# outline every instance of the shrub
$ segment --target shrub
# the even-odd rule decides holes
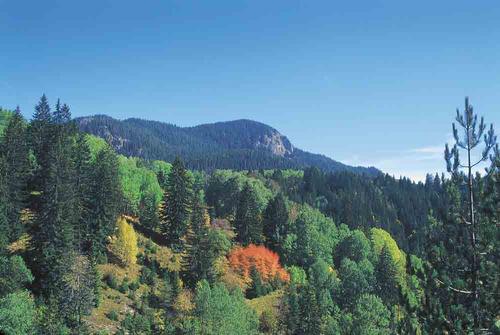
[[[111,310],[111,311],[107,313],[108,320],[109,319],[113,321],[118,321],[119,316],[117,312],[115,310]]]
[[[117,289],[118,287],[118,282],[115,275],[113,273],[109,273],[105,275],[104,279],[108,287],[112,288],[113,289]]]

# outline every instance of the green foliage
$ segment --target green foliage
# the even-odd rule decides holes
[[[198,285],[196,291],[195,303],[196,305],[194,314],[198,319],[199,325],[199,329],[195,334],[214,335],[230,335],[234,334],[251,335],[258,334],[259,321],[255,312],[247,306],[241,293],[237,292],[230,294],[224,286],[220,284],[216,284],[212,287],[205,281],[201,281]]]
[[[339,270],[339,276],[341,280],[340,292],[340,305],[343,307],[351,308],[358,298],[365,293],[370,293],[373,291],[374,277],[374,272],[373,265],[366,259],[358,263],[353,261],[348,258],[342,260]]]
[[[390,326],[390,311],[385,307],[380,298],[370,294],[363,294],[356,302],[353,314],[353,325],[352,334],[361,335],[383,335],[391,333]]]
[[[318,259],[322,259],[332,265],[332,253],[338,242],[338,231],[333,221],[322,214],[318,211],[308,206],[301,206],[296,220],[291,227],[291,233],[287,236],[284,246],[284,258],[286,264],[296,264],[304,267],[308,267]]]
[[[236,214],[234,222],[238,242],[244,245],[247,245],[252,243],[256,244],[260,243],[262,236],[262,221],[259,209],[257,193],[250,184],[245,184],[239,195]]]
[[[370,242],[362,231],[358,230],[354,230],[351,234],[342,240],[340,244],[336,248],[334,257],[337,265],[340,265],[341,259],[348,258],[355,262],[359,262],[367,258],[371,253],[371,247]]]
[[[171,170],[166,179],[162,210],[160,214],[161,224],[161,229],[169,244],[176,249],[182,249],[182,238],[187,234],[189,223],[190,205],[192,188],[192,181],[187,172],[181,160],[177,158],[173,164]]]
[[[107,147],[97,153],[96,159],[91,168],[89,193],[90,195],[89,207],[87,211],[88,216],[86,220],[86,233],[91,254],[95,257],[104,254],[108,237],[113,234],[116,226],[116,221],[120,213],[122,198],[122,192],[120,187],[119,172],[118,173],[119,165],[116,154]]]
[[[1,136],[8,123],[13,114],[14,113],[8,110],[0,108],[0,134]]]
[[[398,281],[403,286],[405,281],[406,275],[406,254],[400,250],[396,242],[389,233],[382,229],[378,228],[373,228],[370,230],[372,246],[374,251],[377,256],[381,255],[383,248],[386,248],[388,253],[397,267]]]
[[[389,306],[395,304],[399,300],[398,270],[397,266],[389,252],[388,248],[384,246],[379,257],[378,263],[376,264],[375,273],[377,284],[376,291],[379,297]]]
[[[305,273],[304,269],[298,266],[291,266],[287,268],[287,270],[290,275],[290,283],[298,286],[306,284],[307,280],[306,271]]]
[[[240,193],[243,189],[245,185],[249,185],[254,192],[257,209],[262,212],[265,208],[272,195],[271,191],[267,188],[261,180],[253,178],[248,175],[241,172],[226,170],[216,170],[212,175],[209,180],[206,193],[208,205],[214,208],[215,216],[220,217],[233,217],[236,213]]]
[[[128,158],[120,155],[118,156],[119,176],[122,189],[126,202],[126,208],[129,213],[138,213],[141,197],[146,195],[154,199],[155,206],[160,203],[163,193],[156,176],[156,173],[145,166],[144,162],[137,158],[131,157]]]
[[[0,256],[0,297],[4,296],[10,293],[14,292],[23,288],[27,285],[33,282],[34,278],[30,270],[26,266],[23,260],[20,256],[14,256],[8,257]]]
[[[289,217],[288,210],[283,194],[279,193],[271,200],[269,202],[263,214],[263,230],[265,238],[266,246],[275,251],[279,252],[288,232]]]
[[[0,154],[3,158],[5,166],[3,167],[6,173],[3,181],[5,184],[5,199],[4,208],[6,217],[9,223],[9,227],[5,232],[10,242],[17,240],[24,230],[24,226],[21,220],[21,212],[27,206],[28,195],[26,191],[26,184],[30,176],[31,170],[29,158],[29,150],[27,138],[27,126],[18,108],[10,117],[3,133],[0,138]]]
[[[34,334],[35,306],[32,296],[28,291],[21,290],[16,292],[8,294],[8,295],[0,299],[0,333],[8,335],[21,335]]]

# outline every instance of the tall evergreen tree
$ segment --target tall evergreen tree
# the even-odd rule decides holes
[[[30,141],[33,152],[36,159],[37,167],[34,178],[31,183],[33,188],[39,192],[43,184],[41,168],[47,168],[48,160],[48,155],[52,140],[51,141],[52,131],[51,129],[52,125],[52,116],[47,97],[43,94],[39,102],[35,107],[35,112],[29,126]]]
[[[462,136],[453,122],[453,132],[455,144],[451,150],[446,144],[445,153],[445,159],[447,163],[447,170],[454,175],[454,181],[460,181],[459,172],[462,167],[466,170],[467,194],[467,213],[465,217],[461,216],[461,224],[467,227],[467,236],[462,247],[469,251],[467,253],[470,263],[464,273],[470,274],[470,278],[462,278],[470,285],[468,290],[459,290],[455,293],[462,294],[470,295],[469,304],[474,321],[473,330],[478,332],[482,324],[480,312],[480,285],[479,281],[481,265],[481,261],[480,254],[485,251],[479,249],[478,236],[477,201],[474,197],[475,191],[473,168],[482,162],[488,159],[490,150],[495,147],[496,141],[492,124],[484,137],[484,146],[479,158],[473,162],[473,151],[481,144],[486,128],[483,117],[478,124],[478,116],[474,113],[472,105],[469,104],[469,100],[466,96],[465,103],[465,108],[462,115],[457,108],[456,115],[456,120],[463,132]],[[459,153],[460,149],[464,151],[466,156],[465,162],[460,159]]]
[[[173,163],[171,170],[166,179],[163,201],[163,206],[160,215],[161,225],[161,229],[166,238],[169,245],[177,250],[182,250],[183,246],[183,239],[188,231],[190,210],[191,190],[191,181],[189,177],[182,161],[177,157]]]
[[[39,145],[47,148],[46,159],[40,167],[40,173],[42,177],[40,204],[40,208],[36,221],[33,235],[35,250],[35,255],[39,271],[36,276],[44,293],[49,296],[57,293],[57,287],[62,277],[62,270],[69,254],[73,251],[75,246],[74,231],[77,217],[75,211],[78,205],[75,184],[75,167],[73,159],[73,141],[65,125],[56,125],[49,123],[50,135],[45,141],[50,141],[48,146],[44,141]]]
[[[152,230],[156,230],[159,224],[158,209],[156,205],[156,201],[155,194],[144,190],[141,194],[141,198],[139,204],[139,218],[142,225]]]
[[[286,236],[289,217],[285,199],[282,193],[278,193],[269,203],[263,215],[263,230],[266,241],[266,245],[273,250],[278,252]]]
[[[391,306],[398,302],[399,292],[398,284],[397,280],[398,276],[398,272],[397,267],[392,258],[392,257],[386,245],[382,249],[378,262],[375,267],[376,285],[376,292],[378,296],[382,298],[386,305]]]
[[[122,194],[118,169],[118,160],[117,156],[112,149],[106,147],[97,153],[95,160],[91,166],[92,171],[90,177],[89,197],[90,201],[88,216],[84,222],[87,222],[86,229],[87,234],[86,241],[87,249],[88,253],[94,257],[104,256],[106,248],[106,238],[114,233],[116,225],[116,221],[120,213],[122,202]]]
[[[18,238],[24,229],[21,219],[21,211],[27,206],[27,182],[29,175],[30,168],[29,161],[29,152],[26,133],[26,125],[18,107],[8,122],[0,142],[0,153],[3,157],[5,165],[5,191],[6,197],[4,205],[6,212],[6,217],[10,227],[6,230],[8,239],[12,242]]]
[[[0,233],[0,250],[0,256],[6,252],[6,248],[8,244],[8,237],[7,232],[9,231],[9,227],[7,217],[7,202],[6,183],[5,181],[7,177],[7,173],[5,161],[2,155],[0,155]]]
[[[239,195],[239,199],[234,224],[237,235],[237,240],[244,245],[247,245],[251,243],[260,243],[262,232],[262,222],[259,211],[256,193],[252,186],[248,183],[246,183]]]
[[[91,185],[92,169],[90,149],[87,143],[85,134],[81,133],[77,133],[73,153],[73,158],[75,166],[75,189],[78,197],[75,211],[76,219],[78,223],[75,230],[78,250],[81,253],[88,250],[88,241],[90,234],[90,229],[89,224],[91,220],[91,208],[92,202]]]

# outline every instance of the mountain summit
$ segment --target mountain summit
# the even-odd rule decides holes
[[[132,118],[124,120],[118,120],[105,115],[96,115],[74,119],[81,130],[105,139],[117,152],[129,156],[136,156],[147,159],[154,159],[172,161],[176,156],[180,156],[189,168],[204,170],[223,169],[237,169],[244,170],[248,169],[299,168],[314,166],[326,171],[350,171],[372,175],[380,173],[375,167],[354,167],[346,165],[325,156],[304,151],[294,147],[288,138],[275,129],[263,123],[245,119],[225,122],[220,122],[189,127],[180,127],[167,123]]]

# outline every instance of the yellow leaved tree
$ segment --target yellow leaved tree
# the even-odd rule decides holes
[[[138,251],[137,240],[137,236],[134,229],[132,225],[128,223],[124,217],[120,217],[117,222],[117,231],[116,235],[112,239],[110,249],[114,256],[115,255],[124,266],[129,266],[135,264],[137,256]]]

